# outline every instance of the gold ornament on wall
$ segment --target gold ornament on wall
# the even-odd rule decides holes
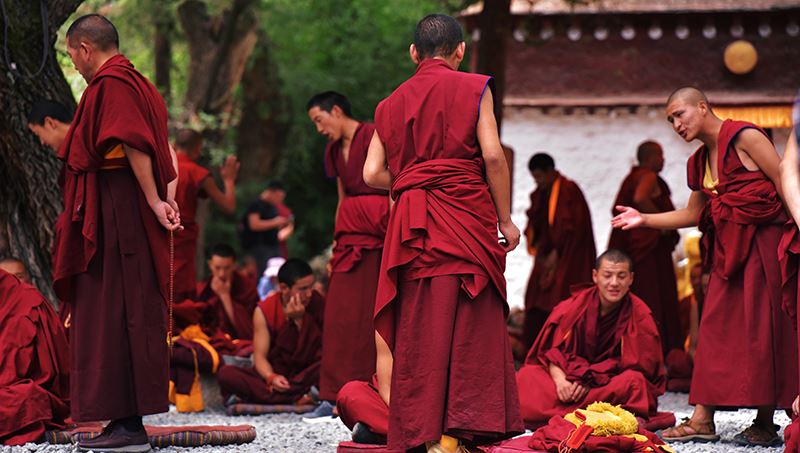
[[[749,74],[756,66],[758,59],[758,53],[754,46],[749,42],[744,40],[737,40],[728,45],[724,52],[724,62],[727,69],[733,73],[739,75]]]

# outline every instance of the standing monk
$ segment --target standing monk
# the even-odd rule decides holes
[[[529,281],[525,299],[526,316],[523,331],[523,339],[527,348],[531,346],[555,305],[570,296],[572,285],[590,282],[596,252],[589,208],[581,190],[576,183],[566,178],[557,171],[552,157],[544,153],[538,153],[531,157],[528,167],[538,187],[531,195],[531,205],[528,211],[528,225],[525,230],[530,253],[536,257]]]
[[[641,228],[633,230],[612,229],[608,247],[626,252],[632,258],[636,272],[636,277],[630,290],[648,304],[661,334],[662,348],[665,355],[673,349],[681,349],[684,341],[681,337],[676,278],[672,256],[672,252],[680,237],[676,230],[658,230],[650,228]],[[630,206],[644,213],[656,213],[672,211],[675,209],[670,198],[670,190],[666,182],[658,175],[664,166],[663,148],[655,141],[646,141],[639,145],[637,152],[638,165],[633,167],[622,183],[613,206]],[[612,207],[612,215],[620,214],[618,210]]]
[[[181,209],[183,232],[175,237],[175,290],[176,300],[196,297],[196,256],[199,227],[195,220],[198,198],[208,196],[225,214],[232,215],[235,211],[236,203],[235,180],[240,166],[235,156],[229,156],[219,171],[224,187],[224,191],[220,190],[208,170],[196,163],[202,152],[203,138],[200,133],[192,129],[184,128],[177,132],[174,143],[174,148],[177,153],[179,178],[176,193],[176,200]]]
[[[102,16],[91,13],[78,19],[67,30],[67,50],[76,68],[88,83],[80,102],[72,125],[58,155],[65,163],[62,178],[64,210],[57,222],[54,250],[54,286],[58,296],[72,306],[72,328],[70,338],[72,417],[75,421],[111,420],[99,437],[79,442],[80,451],[146,451],[150,448],[141,416],[167,411],[169,357],[167,347],[166,299],[169,270],[168,232],[181,228],[174,199],[176,178],[175,157],[168,144],[166,107],[156,89],[118,50],[118,34],[112,23]]]
[[[505,322],[507,311],[504,271],[506,252],[518,246],[519,231],[510,218],[509,176],[493,112],[493,81],[487,76],[456,71],[466,52],[461,29],[454,17],[436,14],[424,17],[417,25],[409,55],[418,67],[415,74],[378,105],[375,116],[376,131],[372,139],[363,177],[370,186],[391,190],[394,203],[390,216],[377,292],[375,312],[376,330],[392,351],[394,362],[392,375],[388,441],[389,449],[407,449],[426,444],[429,452],[463,451],[462,442],[479,443],[505,438],[522,431],[513,365]],[[389,401],[386,381],[378,379],[384,401]],[[508,243],[506,249],[498,243],[498,228]]]
[[[788,408],[797,392],[797,346],[789,320],[781,311],[781,279],[777,253],[782,224],[788,220],[780,200],[779,157],[765,132],[751,123],[729,120],[723,121],[714,114],[705,95],[695,88],[681,88],[673,93],[667,101],[666,114],[675,131],[688,142],[698,138],[704,144],[689,159],[687,166],[688,184],[692,192],[686,208],[664,213],[641,213],[632,207],[618,206],[621,214],[611,220],[614,227],[626,229],[645,227],[669,230],[697,225],[703,233],[701,246],[705,267],[711,274],[702,315],[689,400],[696,407],[690,419],[673,428],[663,431],[662,437],[668,441],[718,440],[713,419],[715,407],[758,407],[758,414],[753,424],[734,438],[738,443],[750,445],[772,445],[780,442],[772,421],[775,407]]]
[[[318,132],[329,138],[325,153],[325,165],[328,176],[336,177],[339,200],[337,207],[330,281],[326,301],[324,340],[320,385],[320,398],[325,401],[336,401],[338,391],[346,383],[353,380],[368,380],[375,371],[375,349],[373,317],[379,269],[388,219],[388,191],[369,187],[363,180],[363,170],[369,145],[376,128],[371,124],[359,122],[351,117],[350,102],[342,95],[335,92],[323,92],[311,98],[308,103],[308,113]],[[323,402],[314,415],[330,415],[331,405]]]

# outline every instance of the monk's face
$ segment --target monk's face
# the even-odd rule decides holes
[[[87,83],[92,79],[96,70],[93,60],[96,56],[93,47],[88,43],[84,41],[75,42],[68,37],[66,48],[76,70],[80,73]]]
[[[657,151],[650,156],[650,160],[648,166],[650,168],[657,173],[661,172],[663,169],[665,161],[664,158],[663,151]]]
[[[65,134],[62,129],[58,127],[58,123],[50,117],[46,117],[43,124],[41,125],[33,123],[28,124],[28,129],[37,136],[41,144],[45,145],[57,151],[65,139]]]
[[[553,169],[544,170],[540,169],[536,169],[530,172],[537,186],[537,188],[548,189],[553,183],[555,181],[557,172]]]
[[[630,269],[630,264],[626,262],[615,263],[605,259],[602,259],[599,268],[593,270],[593,280],[598,288],[602,304],[612,306],[620,302],[628,292],[630,287],[633,282],[633,274]]]
[[[296,295],[298,295],[303,305],[307,305],[310,301],[313,291],[315,280],[315,276],[312,274],[294,281],[296,282],[290,287],[285,284],[280,285],[285,294],[285,300],[288,300]]]
[[[213,255],[208,261],[209,270],[212,278],[217,278],[227,282],[231,280],[234,271],[236,267],[236,263],[234,257],[224,257],[216,255]]]
[[[668,105],[666,110],[667,118],[676,133],[680,136],[687,142],[691,142],[697,137],[701,130],[708,112],[708,106],[703,102],[693,103],[681,98],[677,98]]]
[[[314,124],[318,133],[325,136],[330,141],[337,141],[341,139],[343,134],[343,125],[345,117],[339,106],[334,106],[329,113],[318,106],[315,106],[308,110],[308,116]]]
[[[0,262],[0,269],[14,275],[22,281],[26,283],[31,284],[31,279],[29,274],[24,264],[14,259],[11,259]]]

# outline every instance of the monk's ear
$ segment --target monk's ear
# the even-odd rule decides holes
[[[464,41],[462,41],[457,47],[455,51],[455,55],[456,57],[458,62],[461,62],[464,58],[466,49],[466,45]]]
[[[55,121],[50,117],[45,117],[44,120],[44,126],[45,126],[51,129],[55,129],[57,125]]]
[[[420,61],[419,55],[416,48],[414,44],[412,43],[409,48],[409,51],[410,57],[414,64],[417,65],[421,62]]]
[[[698,102],[698,108],[704,116],[708,114],[710,109],[709,108],[708,104],[704,101],[703,102],[702,100]]]
[[[595,284],[599,283],[598,282],[598,274],[597,269],[592,269],[592,279]]]
[[[280,284],[279,282],[279,291],[283,293],[286,292],[290,291],[291,288],[286,284],[281,282]]]

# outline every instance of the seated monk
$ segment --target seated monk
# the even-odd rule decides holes
[[[222,395],[230,402],[238,401],[259,404],[295,404],[309,393],[311,387],[319,384],[322,343],[322,327],[324,307],[324,299],[312,289],[315,280],[313,272],[307,263],[298,259],[288,259],[278,272],[279,290],[259,303],[253,315],[253,346],[254,368],[242,368],[232,365],[222,366],[217,375]]]
[[[337,395],[336,406],[342,421],[352,432],[352,438],[353,442],[364,444],[386,444],[388,430],[390,386],[393,362],[391,351],[381,336],[376,332],[375,338],[377,355],[376,360],[376,373],[370,382],[360,381],[350,381],[341,388]]]
[[[250,279],[236,272],[236,258],[234,250],[226,244],[218,244],[211,249],[208,265],[210,277],[198,285],[197,300],[186,299],[174,305],[174,315],[179,334],[176,340],[170,362],[170,378],[171,382],[170,399],[180,412],[196,412],[204,409],[199,380],[199,372],[216,372],[223,356],[244,356],[250,354],[253,335],[252,316],[258,301],[255,283]]]
[[[69,372],[67,340],[57,315],[44,297],[33,287],[4,270],[0,270],[0,445],[20,445],[41,440],[46,430],[65,428],[64,420],[69,416]]]
[[[600,401],[618,405],[644,419],[656,413],[658,396],[665,392],[665,376],[661,342],[656,324],[648,307],[642,300],[629,292],[633,279],[632,261],[626,254],[611,248],[598,257],[593,272],[594,285],[578,292],[556,306],[527,356],[526,362],[517,374],[522,416],[527,426],[538,427],[546,424],[552,416],[563,415],[596,401]]]

